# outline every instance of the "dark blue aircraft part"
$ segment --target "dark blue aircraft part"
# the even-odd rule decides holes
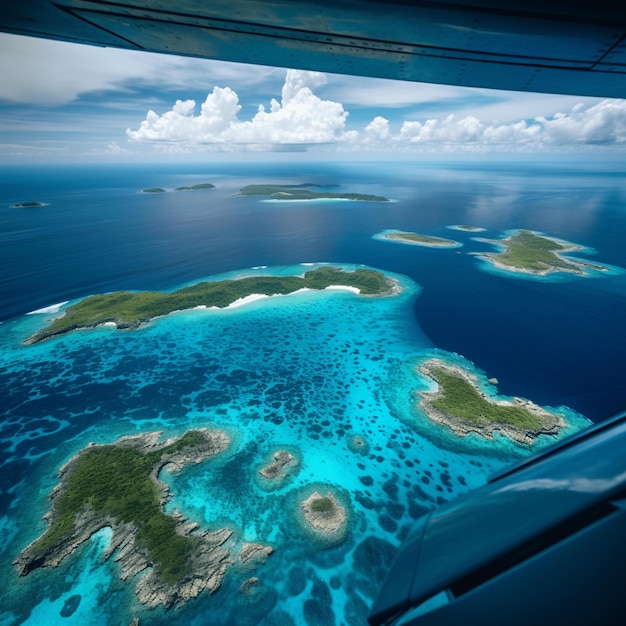
[[[419,542],[411,535],[403,545],[370,615],[370,624],[396,623],[392,620],[444,591],[451,600],[433,610],[401,624],[453,624],[455,619],[474,619],[481,624],[522,624],[591,623],[602,615],[596,623],[611,624],[616,617],[626,618],[626,596],[623,592],[626,576],[623,559],[626,554],[624,499],[626,495],[626,416],[622,415],[588,430],[570,441],[560,444],[473,492],[437,509],[419,522]],[[589,617],[590,621],[576,621],[576,615]]]
[[[379,593],[379,598],[376,604],[378,619],[385,619],[393,616],[400,612],[411,608],[411,598],[416,566],[419,556],[425,530],[430,520],[430,513],[420,518],[413,526],[403,543],[401,551],[396,556],[392,570],[396,574],[387,576]]]
[[[423,82],[526,91],[614,97],[626,97],[626,5],[604,0],[583,4],[551,0],[539,1],[469,0],[460,4],[444,0],[323,0],[314,3],[304,0],[133,0],[26,0],[0,3],[0,31],[106,46],[292,68]]]

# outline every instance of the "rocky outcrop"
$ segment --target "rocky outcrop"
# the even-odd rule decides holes
[[[247,568],[255,567],[266,562],[269,556],[273,553],[273,547],[256,543],[243,543],[239,555],[239,562]]]
[[[226,528],[213,532],[204,532],[199,537],[191,558],[191,573],[175,584],[168,583],[159,577],[156,570],[152,569],[138,581],[135,590],[139,602],[150,607],[162,606],[168,608],[181,605],[194,598],[204,591],[211,593],[218,589],[227,570],[234,562],[232,551],[223,545],[231,538],[232,532]]]
[[[252,595],[254,592],[260,581],[258,577],[252,577],[245,580],[241,585],[239,589],[240,593],[247,595]]]
[[[346,510],[338,501],[334,494],[330,491],[324,496],[315,490],[311,495],[300,503],[300,506],[305,520],[311,531],[334,543],[342,541],[347,533],[348,523],[347,525],[348,518]]]
[[[280,486],[285,479],[296,470],[299,464],[298,459],[286,450],[278,450],[273,455],[271,462],[259,470],[259,474],[265,479],[274,483],[276,487]]]

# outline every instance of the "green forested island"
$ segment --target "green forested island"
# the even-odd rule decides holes
[[[201,190],[214,189],[215,185],[211,183],[201,183],[188,186],[180,186],[175,188],[174,191],[186,191]],[[155,194],[163,193],[167,193],[166,189],[159,187],[152,187],[150,188],[146,188],[141,190],[142,193]]]
[[[82,328],[90,328],[107,323],[114,323],[118,329],[133,329],[150,320],[176,311],[202,307],[226,307],[240,299],[255,294],[271,295],[288,294],[304,288],[320,290],[336,284],[356,288],[364,295],[379,295],[391,293],[394,284],[380,272],[364,269],[347,272],[335,267],[322,267],[305,272],[304,276],[259,276],[215,282],[203,282],[185,287],[171,293],[157,292],[133,292],[125,291],[87,297],[66,310],[64,316],[56,319],[47,327],[37,332],[27,339],[24,343],[33,344],[48,338]]]
[[[318,185],[310,184],[279,185],[271,184],[257,184],[246,186],[239,191],[240,195],[249,196],[262,196],[277,200],[304,200],[327,199],[339,199],[372,202],[388,202],[390,199],[380,196],[367,194],[353,193],[342,193],[323,191],[312,191],[310,187],[319,187]]]
[[[472,253],[489,261],[499,268],[511,271],[527,273],[541,276],[556,272],[568,272],[583,275],[587,274],[587,268],[606,272],[607,267],[582,261],[564,258],[559,254],[583,249],[576,244],[560,243],[553,239],[535,234],[527,230],[521,230],[515,234],[501,240],[492,241],[484,240],[488,243],[504,246],[505,251],[494,253]]]
[[[169,489],[157,478],[162,467],[169,464],[177,470],[190,463],[197,463],[228,448],[231,440],[222,430],[190,430],[181,437],[159,443],[160,433],[156,432],[122,438],[110,445],[89,445],[74,456],[60,470],[61,483],[50,495],[52,506],[47,518],[49,525],[43,534],[22,551],[14,563],[22,576],[39,567],[56,567],[96,532],[108,526],[113,530],[111,545],[105,554],[106,559],[119,547],[118,560],[122,579],[130,578],[145,570],[151,570],[139,579],[136,590],[139,601],[150,606],[162,605],[166,607],[182,604],[206,589],[211,592],[218,588],[226,571],[235,561],[231,548],[224,545],[233,533],[225,528],[214,532],[200,531],[179,514],[166,514],[162,508],[169,498]],[[243,544],[248,561],[255,552],[267,558],[272,548],[256,544]]]
[[[175,191],[201,190],[207,189],[211,189],[215,188],[215,185],[208,183],[200,183],[202,184],[197,184],[189,186],[181,186],[176,188]]]
[[[419,233],[400,231],[385,231],[376,235],[376,238],[384,240],[415,245],[420,245],[430,247],[457,247],[460,245],[457,241],[448,239],[425,235]]]
[[[530,401],[516,398],[512,402],[504,401],[495,401],[488,397],[479,389],[477,381],[470,373],[458,366],[449,364],[439,359],[430,359],[417,367],[421,373],[437,382],[438,390],[434,392],[420,392],[420,405],[430,419],[437,423],[445,425],[459,436],[475,433],[491,439],[494,429],[520,443],[532,444],[538,435],[556,435],[566,424],[560,416],[549,412]]]

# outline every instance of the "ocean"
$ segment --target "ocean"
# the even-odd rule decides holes
[[[416,393],[429,387],[415,372],[415,360],[436,356],[470,369],[488,394],[526,398],[565,415],[569,433],[626,409],[626,311],[626,169],[611,163],[309,163],[269,164],[6,166],[0,172],[0,407],[0,525],[4,539],[0,548],[0,624],[127,624],[137,615],[141,624],[362,624],[397,548],[417,517],[434,506],[484,483],[489,475],[549,442],[548,437],[529,449],[504,438],[458,437],[428,422],[416,409]],[[111,537],[105,528],[55,569],[40,569],[20,578],[11,561],[45,530],[44,516],[59,467],[90,442],[111,443],[120,436],[158,430],[167,438],[198,427],[221,427],[233,438],[229,450],[177,475],[161,472],[173,495],[167,511],[177,509],[204,528],[231,528],[235,542],[257,541],[274,547],[272,556],[252,572],[229,571],[220,589],[169,611],[145,609],[133,597],[134,581],[120,582],[114,561],[101,556]],[[234,309],[177,312],[129,332],[106,327],[72,333],[31,346],[21,343],[69,303],[92,294],[123,290],[173,290],[193,282],[262,274],[295,275],[326,264],[379,270],[400,282],[400,295],[368,299],[346,291],[313,291],[260,300]],[[539,279],[495,270],[471,253],[496,250],[483,239],[500,239],[515,229],[528,229],[585,247],[571,256],[608,267],[610,271]],[[331,547],[310,537],[298,523],[299,501],[313,490],[334,489],[348,510],[349,531],[345,541]],[[256,183],[315,184],[331,191],[383,195],[392,203],[349,201],[272,202],[235,195],[242,186]],[[258,469],[278,449],[291,449],[300,461],[300,470],[280,488],[269,492],[258,485]],[[388,243],[373,236],[390,228],[457,240],[463,246],[447,249]],[[175,187],[209,182],[217,186],[211,190],[174,191]],[[253,595],[240,591],[244,579],[259,577]],[[349,445],[355,435],[368,442],[366,455]],[[481,233],[452,229],[456,225],[475,225]],[[13,208],[21,202],[41,202],[43,207]],[[148,187],[163,187],[167,193],[139,193]]]

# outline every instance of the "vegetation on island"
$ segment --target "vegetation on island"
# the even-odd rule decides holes
[[[279,200],[304,200],[327,199],[342,199],[371,202],[387,202],[390,200],[382,196],[368,194],[352,193],[342,193],[323,191],[312,191],[310,187],[319,187],[319,185],[309,184],[278,185],[274,184],[256,184],[243,187],[240,191],[240,195],[249,196],[263,196]]]
[[[63,484],[62,492],[55,505],[53,522],[43,535],[30,548],[32,553],[39,554],[56,545],[74,531],[75,516],[89,506],[95,513],[112,517],[119,522],[135,524],[136,530],[136,542],[146,548],[160,578],[171,584],[175,583],[191,572],[190,556],[198,539],[176,533],[177,520],[162,511],[159,488],[150,475],[164,461],[165,457],[195,446],[208,444],[203,432],[191,430],[169,445],[149,451],[144,451],[130,445],[105,445],[88,447],[80,453]]]
[[[307,272],[302,276],[259,276],[215,282],[201,282],[170,293],[158,292],[131,292],[125,291],[87,297],[67,309],[64,316],[56,319],[47,327],[39,331],[25,341],[31,345],[50,337],[82,328],[89,328],[110,322],[123,329],[137,328],[140,324],[175,311],[190,309],[201,306],[223,308],[242,298],[255,294],[275,295],[292,293],[303,288],[321,290],[332,285],[343,285],[358,288],[363,295],[380,295],[390,292],[390,282],[382,273],[361,268],[350,273],[334,267],[322,267]]]
[[[304,523],[302,527],[305,533],[315,541],[324,545],[337,545],[345,540],[350,526],[350,514],[347,497],[342,503],[338,498],[338,494],[335,489],[329,485],[318,485],[306,487],[307,498],[299,499],[299,507]]]
[[[12,208],[34,208],[46,206],[44,204],[39,202],[33,201],[26,201],[28,202],[23,202],[14,204]]]
[[[524,430],[537,430],[541,428],[542,422],[538,416],[521,407],[513,405],[501,405],[490,401],[472,384],[463,376],[443,367],[428,366],[427,374],[439,384],[441,396],[431,402],[433,407],[448,414],[467,422],[479,424],[508,424]]]
[[[383,238],[389,240],[429,246],[451,247],[460,245],[457,241],[438,237],[424,235],[419,233],[399,231],[390,231],[383,234]]]
[[[324,513],[332,511],[334,509],[334,505],[329,497],[322,497],[312,501],[310,506],[313,511],[320,513]]]
[[[201,190],[207,189],[211,189],[215,188],[215,185],[208,183],[200,183],[202,184],[197,184],[189,186],[181,186],[176,188],[175,191]]]
[[[180,186],[175,188],[174,191],[185,191],[202,190],[213,189],[216,187],[211,183],[201,183],[188,186]],[[142,193],[152,193],[156,194],[161,193],[167,193],[166,189],[159,187],[152,187],[150,188],[142,189]]]
[[[566,271],[580,274],[584,272],[584,267],[593,267],[597,269],[605,269],[600,266],[593,266],[587,263],[567,260],[560,256],[558,252],[566,252],[574,250],[578,247],[570,244],[562,244],[552,239],[537,235],[527,230],[520,230],[518,233],[500,241],[489,242],[506,247],[504,251],[496,253],[481,253],[479,256],[511,268],[513,270],[542,274],[554,271]]]

